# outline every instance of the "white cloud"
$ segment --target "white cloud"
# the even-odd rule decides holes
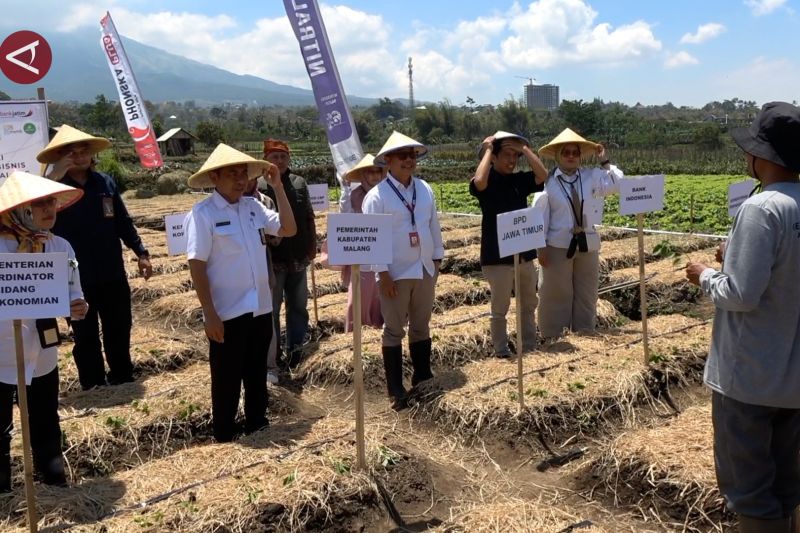
[[[680,44],[699,44],[705,42],[714,38],[726,31],[726,27],[724,25],[717,23],[708,23],[699,26],[694,34],[690,33],[684,34],[680,40]]]
[[[690,65],[694,65],[699,63],[698,59],[687,52],[683,51],[672,54],[669,53],[664,63],[664,67],[670,69]]]
[[[740,68],[713,79],[710,85],[717,90],[708,96],[719,100],[735,97],[742,99],[756,101],[760,104],[775,100],[791,102],[798,99],[795,88],[800,86],[800,65],[797,61],[784,58],[768,58],[759,56]],[[769,84],[763,81],[769,79]]]
[[[614,65],[627,63],[649,57],[660,51],[662,46],[653,33],[649,23],[638,21],[615,28],[609,23],[594,24],[598,14],[585,0],[538,0],[529,4],[527,10],[523,10],[516,4],[509,24],[512,34],[501,43],[502,58],[510,67],[549,68],[567,64],[580,64],[584,63]]]
[[[758,16],[768,15],[786,4],[786,0],[744,0],[744,4],[750,9],[753,15]]]

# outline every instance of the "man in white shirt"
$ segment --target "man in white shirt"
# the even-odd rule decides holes
[[[290,236],[296,232],[296,225],[277,168],[269,162],[257,160],[224,144],[220,144],[197,173],[189,178],[189,186],[195,188],[215,187],[212,195],[194,206],[187,220],[187,252],[191,277],[203,311],[205,332],[210,342],[209,356],[211,375],[212,415],[215,439],[219,442],[231,441],[235,434],[235,421],[242,383],[245,391],[245,432],[253,432],[267,425],[267,352],[272,336],[272,304],[266,251],[267,235]],[[243,196],[248,182],[266,171],[275,193],[280,214],[268,209],[255,198]]]
[[[382,350],[388,390],[393,409],[400,410],[407,407],[407,393],[403,385],[402,364],[402,341],[408,324],[409,348],[413,367],[412,386],[433,377],[430,361],[431,355],[430,321],[433,307],[435,282],[444,252],[434,195],[429,185],[421,179],[413,176],[418,159],[427,153],[427,147],[395,130],[375,158],[375,163],[388,166],[388,177],[367,193],[362,208],[365,214],[391,214],[393,218],[393,263],[386,265],[374,265],[373,270],[378,272],[381,306],[385,323],[382,338]]]

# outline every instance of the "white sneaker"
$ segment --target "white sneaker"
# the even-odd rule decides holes
[[[278,385],[279,383],[279,378],[277,374],[273,372],[268,372],[267,375],[267,383],[273,385]]]

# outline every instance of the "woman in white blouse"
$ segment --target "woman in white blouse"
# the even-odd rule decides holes
[[[57,211],[75,202],[83,195],[82,191],[54,181],[22,172],[13,172],[10,176],[0,179],[0,253],[38,253],[65,252],[68,256],[70,313],[73,320],[79,320],[85,317],[89,305],[83,299],[74,251],[67,241],[51,233]],[[62,486],[66,485],[58,410],[59,381],[57,363],[58,334],[56,320],[52,319],[22,320],[22,342],[24,350],[24,372],[27,389],[31,443],[35,471],[41,481],[47,484]],[[11,319],[0,322],[0,492],[11,491],[10,446],[11,438],[13,401],[17,380],[14,333]]]
[[[541,156],[555,160],[557,164],[546,183],[544,194],[535,200],[536,205],[543,205],[547,247],[536,251],[541,268],[539,282],[539,326],[542,337],[551,338],[558,337],[566,327],[573,331],[590,331],[595,329],[599,279],[599,261],[600,239],[593,226],[602,221],[603,197],[619,191],[619,181],[623,176],[622,171],[610,163],[606,149],[602,145],[588,141],[568,128],[538,151]],[[596,156],[599,167],[582,166],[582,162]]]

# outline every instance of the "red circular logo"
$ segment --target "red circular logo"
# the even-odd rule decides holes
[[[22,30],[9,35],[0,46],[0,68],[5,76],[13,82],[20,84],[30,84],[38,82],[46,75],[52,65],[52,51],[47,41],[40,35],[32,31]]]

